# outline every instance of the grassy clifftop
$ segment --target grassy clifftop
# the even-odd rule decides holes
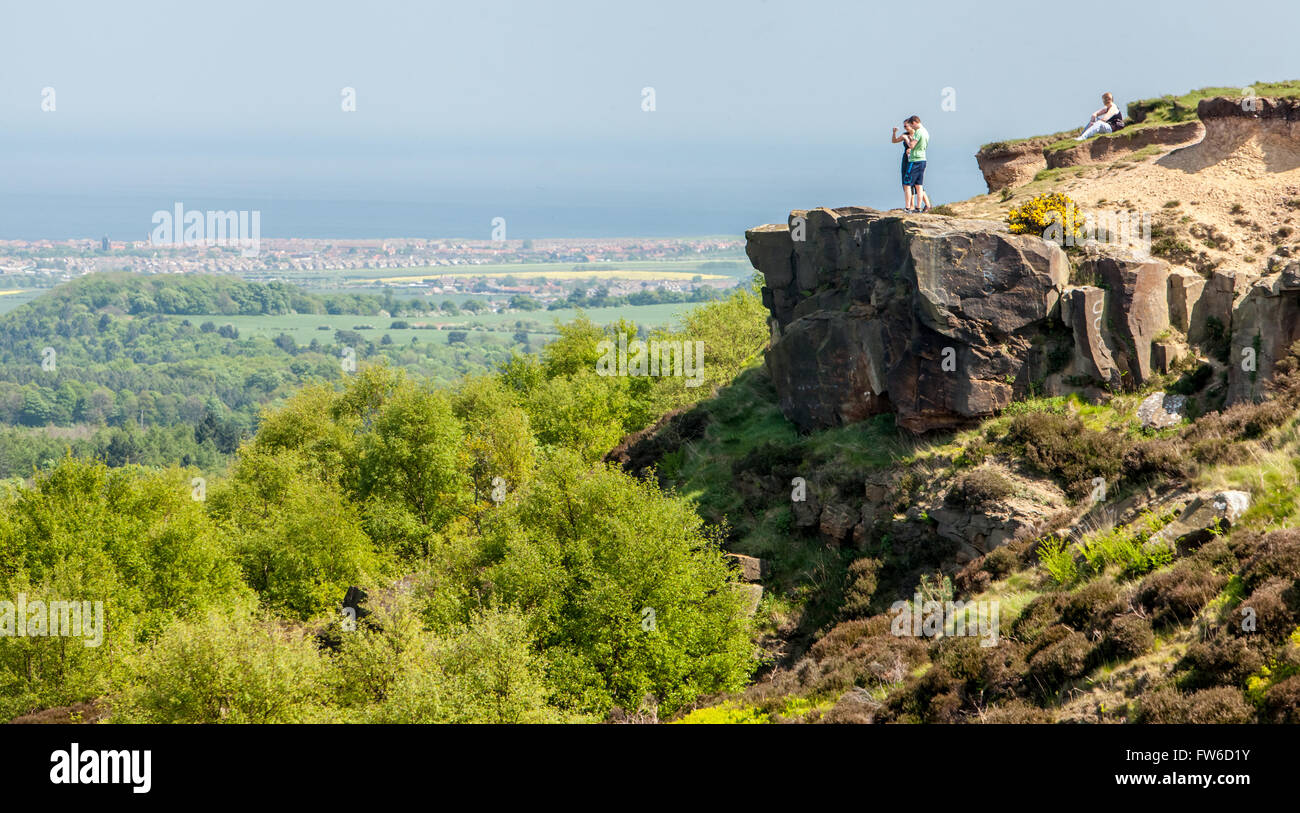
[[[1129,123],[1122,132],[1130,132],[1135,128],[1144,128],[1181,123],[1197,119],[1197,105],[1200,100],[1219,96],[1242,97],[1251,89],[1257,97],[1300,97],[1300,79],[1279,82],[1257,82],[1247,87],[1207,87],[1193,90],[1180,95],[1167,95],[1128,102],[1124,107]],[[991,142],[980,147],[980,154],[993,154],[1014,147],[1031,148],[1040,146],[1049,151],[1064,149],[1077,145],[1073,139],[1078,130],[1069,130],[1050,134]]]

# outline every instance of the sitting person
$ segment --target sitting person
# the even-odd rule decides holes
[[[1081,135],[1076,137],[1076,141],[1082,141],[1096,135],[1112,133],[1124,127],[1123,116],[1118,107],[1114,104],[1112,94],[1108,92],[1102,95],[1103,107],[1092,114],[1089,125],[1085,128]]]

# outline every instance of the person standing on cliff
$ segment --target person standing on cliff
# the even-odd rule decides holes
[[[913,145],[911,124],[909,119],[903,122],[904,133],[900,136],[897,127],[893,128],[891,143],[900,143],[904,144],[901,160],[901,173],[902,183],[905,199],[905,205],[904,212],[909,213],[913,211],[912,189],[909,183],[909,153]]]
[[[912,115],[907,121],[910,126],[910,142],[908,154],[908,171],[904,186],[911,186],[912,198],[919,212],[928,212],[931,207],[930,200],[922,185],[926,166],[926,152],[929,140],[929,134],[918,116]]]

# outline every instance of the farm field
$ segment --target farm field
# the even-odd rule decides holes
[[[347,269],[280,272],[279,277],[311,289],[320,285],[392,284],[417,283],[426,278],[457,277],[514,278],[524,282],[544,277],[556,281],[624,279],[638,281],[689,281],[698,276],[703,280],[741,279],[753,272],[746,258],[739,256],[733,259],[644,261],[575,264],[570,262],[556,263],[521,263],[416,267],[400,269],[387,268]]]
[[[22,289],[0,290],[0,314],[6,313],[28,302],[49,290],[47,287],[40,289]]]
[[[185,318],[196,324],[211,321],[219,325],[230,324],[239,330],[241,336],[259,335],[272,338],[283,333],[291,336],[300,344],[309,344],[312,339],[331,340],[336,330],[357,330],[358,325],[370,325],[374,328],[359,330],[370,340],[379,342],[386,333],[397,344],[408,344],[414,336],[422,341],[447,341],[439,332],[421,328],[391,329],[393,318],[350,314],[303,314],[243,316],[214,314],[207,316],[170,317],[178,320]],[[415,324],[445,325],[468,330],[478,326],[490,331],[513,332],[517,330],[516,323],[521,322],[531,338],[538,337],[544,341],[554,334],[557,320],[562,323],[574,319],[580,312],[574,309],[547,311],[447,315],[439,314],[430,318],[402,317],[405,321]],[[625,318],[647,328],[671,326],[678,317],[696,305],[688,303],[584,309],[583,313],[596,324],[606,324]]]

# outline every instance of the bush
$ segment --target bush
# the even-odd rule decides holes
[[[995,549],[985,556],[983,562],[984,569],[995,579],[1000,579],[1008,575],[1015,570],[1019,562],[1016,553],[1008,546],[1004,545]]]
[[[1105,616],[1115,613],[1118,593],[1114,584],[1108,580],[1102,579],[1084,585],[1066,596],[1062,604],[1060,615],[1062,621],[1078,631],[1087,632],[1100,626]]]
[[[1264,658],[1243,639],[1222,636],[1210,640],[1193,643],[1176,666],[1175,671],[1185,672],[1178,679],[1178,685],[1185,689],[1197,689],[1225,685],[1244,686],[1248,678],[1264,665]]]
[[[1244,556],[1241,572],[1243,583],[1247,590],[1253,590],[1267,580],[1275,577],[1300,581],[1300,529],[1289,528],[1268,533],[1262,537],[1252,536],[1234,540]]]
[[[1270,641],[1278,642],[1286,639],[1300,622],[1300,583],[1285,578],[1272,578],[1261,585],[1240,602],[1240,610],[1252,610],[1256,625],[1253,631],[1242,628],[1240,624],[1234,624],[1233,629],[1244,635],[1259,635]]]
[[[227,614],[212,613],[200,621],[181,621],[167,628],[154,644],[126,658],[127,679],[111,702],[114,722],[161,723],[290,723],[314,721],[322,711],[324,665],[312,639],[273,620],[255,618],[246,611],[237,610]]]
[[[1010,724],[1014,725],[1029,724],[1047,724],[1053,721],[1050,713],[1023,700],[1016,699],[1003,705],[990,707],[981,718],[981,722],[988,724]]]
[[[1294,675],[1275,684],[1267,689],[1264,696],[1264,716],[1269,722],[1293,724],[1300,723],[1300,675]]]
[[[1076,239],[1082,238],[1084,221],[1083,214],[1072,199],[1061,193],[1040,194],[1020,205],[1011,208],[1006,217],[1010,233],[1015,234],[1032,234],[1052,238],[1044,234],[1051,226],[1059,231],[1059,237],[1062,242],[1067,236]]]
[[[878,585],[878,573],[881,566],[881,560],[872,558],[862,558],[854,561],[848,568],[848,583],[841,612],[846,617],[865,616],[869,611],[870,605]]]
[[[1190,621],[1211,600],[1228,584],[1229,577],[1214,571],[1202,563],[1185,561],[1169,569],[1150,574],[1140,584],[1136,594],[1136,601],[1146,610],[1152,614],[1152,623],[1158,627]]]
[[[647,694],[654,695],[668,715],[704,694],[738,690],[754,665],[749,619],[729,565],[687,498],[662,494],[654,483],[635,479],[615,467],[589,466],[567,451],[544,462],[533,481],[512,500],[487,514],[482,538],[485,552],[484,588],[493,596],[528,613],[536,646],[546,654],[548,681],[559,704],[602,715],[615,705],[636,709]]]
[[[1058,537],[1052,536],[1043,540],[1038,546],[1038,556],[1041,563],[1058,585],[1069,585],[1077,581],[1079,575],[1077,564],[1074,558],[1073,547],[1068,545]]]
[[[467,624],[459,625],[443,636],[419,636],[407,662],[413,667],[398,671],[383,703],[376,707],[368,719],[378,723],[513,723],[546,722],[557,718],[546,702],[547,689],[543,675],[544,664],[532,647],[526,618],[514,610],[493,609],[475,612]]]
[[[1093,647],[1088,638],[1084,633],[1061,626],[1046,632],[1043,638],[1054,641],[1045,645],[1028,659],[1028,678],[1044,696],[1049,695],[1067,681],[1082,676],[1088,668]]]
[[[1218,687],[1183,694],[1171,688],[1160,689],[1150,693],[1140,700],[1134,722],[1148,724],[1239,724],[1249,722],[1253,715],[1253,709],[1246,701],[1240,691],[1225,687]]]
[[[1154,646],[1154,634],[1150,622],[1138,615],[1127,614],[1114,618],[1111,622],[1102,643],[1102,653],[1107,659],[1118,660],[1127,660],[1146,653]]]
[[[960,475],[948,492],[945,499],[949,504],[962,506],[968,509],[980,508],[1007,498],[1013,493],[1012,484],[1004,475],[989,469],[977,469]]]
[[[1081,499],[1091,492],[1093,479],[1099,477],[1112,484],[1120,474],[1124,450],[1128,443],[1117,433],[1088,430],[1078,417],[1048,412],[1034,412],[1016,416],[1008,427],[1006,442],[1022,452],[1027,463],[1040,472],[1058,480],[1072,498]]]

